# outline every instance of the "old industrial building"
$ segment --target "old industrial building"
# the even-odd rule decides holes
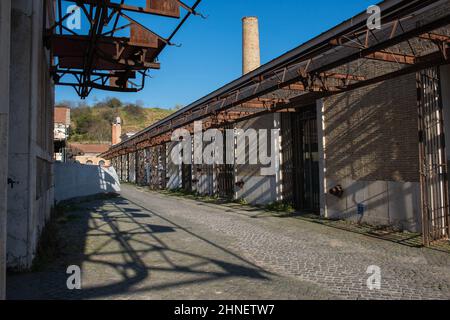
[[[0,3],[0,42],[1,86],[2,84],[0,123],[0,179],[5,182],[0,185],[0,297],[4,297],[4,273],[6,265],[13,269],[21,269],[30,267],[34,256],[40,233],[50,215],[50,209],[53,204],[53,121],[54,95],[53,84],[50,78],[51,57],[44,43],[44,27],[49,27],[54,19],[52,13],[42,0],[29,0],[13,1],[7,0]]]
[[[280,202],[292,203],[299,212],[313,212],[327,218],[344,219],[376,225],[387,225],[422,233],[424,245],[448,238],[450,233],[448,167],[450,150],[445,143],[450,131],[450,0],[386,0],[379,5],[382,13],[381,29],[369,26],[366,11],[260,67],[258,21],[255,16],[243,19],[243,76],[131,137],[121,141],[120,120],[113,125],[113,146],[100,156],[111,162],[121,180],[157,189],[181,189],[231,199],[243,199],[252,204]],[[143,89],[149,70],[161,68],[158,57],[190,15],[195,15],[199,0],[191,7],[176,0],[147,0],[145,9],[106,1],[44,0],[0,0],[0,180],[5,181],[0,186],[0,299],[5,296],[5,272],[7,267],[16,270],[29,270],[35,257],[40,235],[54,205],[54,85],[73,87],[81,98],[85,98],[95,89],[125,92],[137,92]],[[174,163],[171,156],[182,140],[172,141],[172,133],[179,128],[194,136],[196,121],[203,121],[203,130],[216,129],[225,137],[228,129],[235,133],[231,142],[223,145],[224,152],[233,162],[224,164]],[[276,160],[274,174],[263,175],[263,164],[241,164],[235,159],[248,158],[260,149],[240,135],[245,129],[279,129],[279,136],[259,137],[269,148]],[[126,12],[157,15],[180,19],[182,8],[186,14],[172,34],[164,39],[128,16]],[[77,33],[63,25],[70,15],[63,13],[62,2],[80,5],[91,26]],[[211,142],[193,139],[192,149],[209,146]],[[244,141],[246,148],[238,149],[239,141]]]
[[[70,107],[59,106],[55,107],[54,114],[54,159],[57,161],[65,162],[67,154],[67,142],[69,138],[70,134],[70,127],[71,121],[70,114]]]
[[[110,148],[110,144],[95,144],[73,143],[69,143],[69,149],[70,157],[69,161],[73,161],[81,164],[92,165],[109,166],[109,161],[104,159],[98,156]]]
[[[263,66],[259,66],[259,43],[256,17],[244,18],[244,57],[243,76],[113,147],[102,156],[110,159],[123,181],[132,182],[155,189],[183,189],[209,195],[217,194],[231,199],[244,199],[253,204],[265,204],[279,201],[292,203],[301,212],[314,212],[331,219],[344,219],[376,225],[391,226],[423,233],[424,244],[449,237],[450,230],[449,221],[447,165],[450,154],[444,140],[450,129],[450,68],[449,64],[450,22],[450,1],[388,0],[380,4],[382,15],[381,28],[372,28],[368,23],[369,14],[365,11]],[[225,133],[224,129],[280,129],[280,139],[267,142],[277,154],[278,164],[275,175],[261,175],[261,165],[221,164],[215,165],[175,164],[170,156],[179,141],[171,141],[174,130],[182,128],[194,135],[194,122],[202,120],[205,129],[215,128]],[[225,145],[226,153],[238,158],[234,143]],[[247,157],[255,146],[250,144],[245,152]]]
[[[50,216],[54,201],[54,137],[54,86],[71,86],[82,99],[87,97],[93,89],[126,92],[137,92],[143,89],[149,70],[161,68],[157,58],[165,47],[172,45],[171,40],[190,16],[199,14],[195,11],[201,0],[196,1],[193,6],[174,0],[152,0],[139,7],[120,2],[81,0],[1,0],[0,5],[0,81],[1,87],[0,102],[0,178],[4,183],[0,184],[0,300],[5,297],[5,282],[6,268],[23,271],[30,268],[35,257],[40,236]],[[179,20],[173,32],[164,39],[127,15],[130,12],[145,15],[156,15]],[[59,151],[64,148],[66,132],[56,132],[57,157],[62,157]],[[67,22],[76,14],[84,15],[80,22],[86,21],[90,27],[72,26]],[[67,131],[67,114],[57,118],[58,130]]]

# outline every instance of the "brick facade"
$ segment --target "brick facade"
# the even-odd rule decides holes
[[[419,182],[418,129],[416,86],[415,75],[413,74],[335,96],[325,100],[324,107],[325,138],[326,174],[330,179],[337,180],[348,178],[354,180],[375,181]]]

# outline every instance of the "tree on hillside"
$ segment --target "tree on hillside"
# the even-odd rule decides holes
[[[141,130],[155,122],[171,114],[175,110],[170,110],[158,108],[151,108],[147,109],[140,106],[143,102],[130,103],[126,104],[122,103],[118,98],[107,98],[100,102],[96,102],[92,107],[84,102],[76,104],[73,102],[64,102],[65,105],[70,105],[72,110],[71,115],[72,129],[72,133],[70,137],[71,141],[90,143],[108,142],[111,141],[111,125],[119,115],[122,119],[122,125],[124,133],[131,131],[137,131]]]
[[[137,120],[141,119],[144,117],[145,113],[143,108],[135,104],[127,104],[123,109],[124,112],[128,115],[130,119]]]
[[[73,109],[71,113],[71,118],[73,119],[74,129],[73,133],[80,135],[86,134],[88,132],[89,128],[93,126],[95,122],[95,120],[92,115],[92,111],[91,108],[87,107],[80,107]]]
[[[98,102],[92,107],[95,108],[103,108],[118,109],[122,107],[123,106],[122,101],[116,98],[106,98],[106,99],[100,102]]]

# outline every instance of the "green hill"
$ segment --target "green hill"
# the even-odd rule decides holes
[[[178,109],[145,108],[135,104],[123,104],[119,99],[109,99],[91,106],[83,104],[75,107],[69,103],[61,103],[58,105],[71,106],[71,119],[70,142],[93,143],[104,143],[111,142],[111,125],[116,118],[120,116],[122,120],[122,133],[137,132],[168,116]]]

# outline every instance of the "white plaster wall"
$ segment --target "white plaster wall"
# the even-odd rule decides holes
[[[243,188],[239,188],[235,187],[237,190],[237,199],[245,199],[247,203],[258,205],[262,205],[269,204],[273,202],[277,201],[277,185],[276,178],[273,176],[261,177],[263,176],[238,176],[238,181],[242,179],[245,183]]]
[[[15,41],[11,43],[11,74],[10,107],[11,111],[9,119],[11,126],[9,136],[10,140],[9,149],[9,177],[19,183],[8,191],[8,237],[7,241],[8,253],[8,265],[27,265],[28,242],[27,244],[28,235],[29,201],[29,160],[30,130],[29,126],[30,120],[30,107],[29,102],[31,93],[30,90],[30,45],[31,39],[30,35],[31,25],[31,9],[26,13],[17,9],[17,3],[13,3],[12,20],[12,28],[11,32],[16,39],[21,39],[21,41]],[[20,92],[17,88],[21,88]]]
[[[344,219],[355,222],[367,223],[372,225],[393,226],[413,232],[421,232],[420,217],[420,187],[419,183],[413,182],[369,181],[355,181],[350,179],[340,180],[339,182],[329,179],[325,182],[327,190],[331,189],[338,183],[342,185],[345,191],[343,198],[338,198],[330,194],[326,195],[326,208],[327,218],[336,219]],[[364,211],[363,215],[358,214],[358,205],[364,205]]]
[[[278,201],[281,199],[281,174],[279,164],[276,170],[276,175],[268,176],[261,175],[261,168],[264,166],[247,164],[245,165],[237,165],[235,171],[236,182],[244,181],[243,188],[235,186],[235,199],[245,199],[248,203],[256,205],[263,205]],[[250,128],[258,130],[261,129],[270,129],[280,128],[280,114],[269,114],[251,120],[242,122],[237,125],[237,128],[244,129]],[[281,161],[281,154],[277,154],[278,157]],[[254,145],[249,148],[258,148]],[[270,140],[267,146],[271,145]],[[270,133],[268,133],[268,137],[271,137]],[[246,153],[248,153],[248,149],[246,149]]]
[[[9,135],[9,176],[19,183],[8,191],[8,220],[7,259],[8,267],[16,269],[26,269],[30,267],[35,255],[37,245],[40,234],[50,214],[53,196],[52,179],[52,162],[53,150],[45,150],[38,143],[37,130],[40,119],[46,115],[38,112],[39,105],[54,104],[53,85],[45,79],[48,72],[47,56],[44,50],[42,34],[43,30],[43,0],[24,0],[12,2],[11,27],[11,38],[18,40],[11,42],[10,104],[9,122],[11,123]],[[48,188],[37,198],[37,175],[42,179],[46,179]],[[49,164],[46,172],[37,172],[37,164],[39,158]],[[48,120],[53,119],[53,112],[46,110]],[[54,140],[49,131],[48,142]]]
[[[58,202],[75,198],[110,193],[121,193],[119,178],[115,169],[112,167],[107,168],[93,165],[83,165],[75,163],[55,163],[55,200]]]
[[[194,165],[194,174],[193,172],[194,179],[198,180],[197,182],[192,184],[193,190],[197,192],[201,195],[210,196],[214,195],[215,191],[215,180],[216,176],[214,173],[214,168],[212,165],[208,165],[207,168],[204,165],[201,172],[197,172]]]

